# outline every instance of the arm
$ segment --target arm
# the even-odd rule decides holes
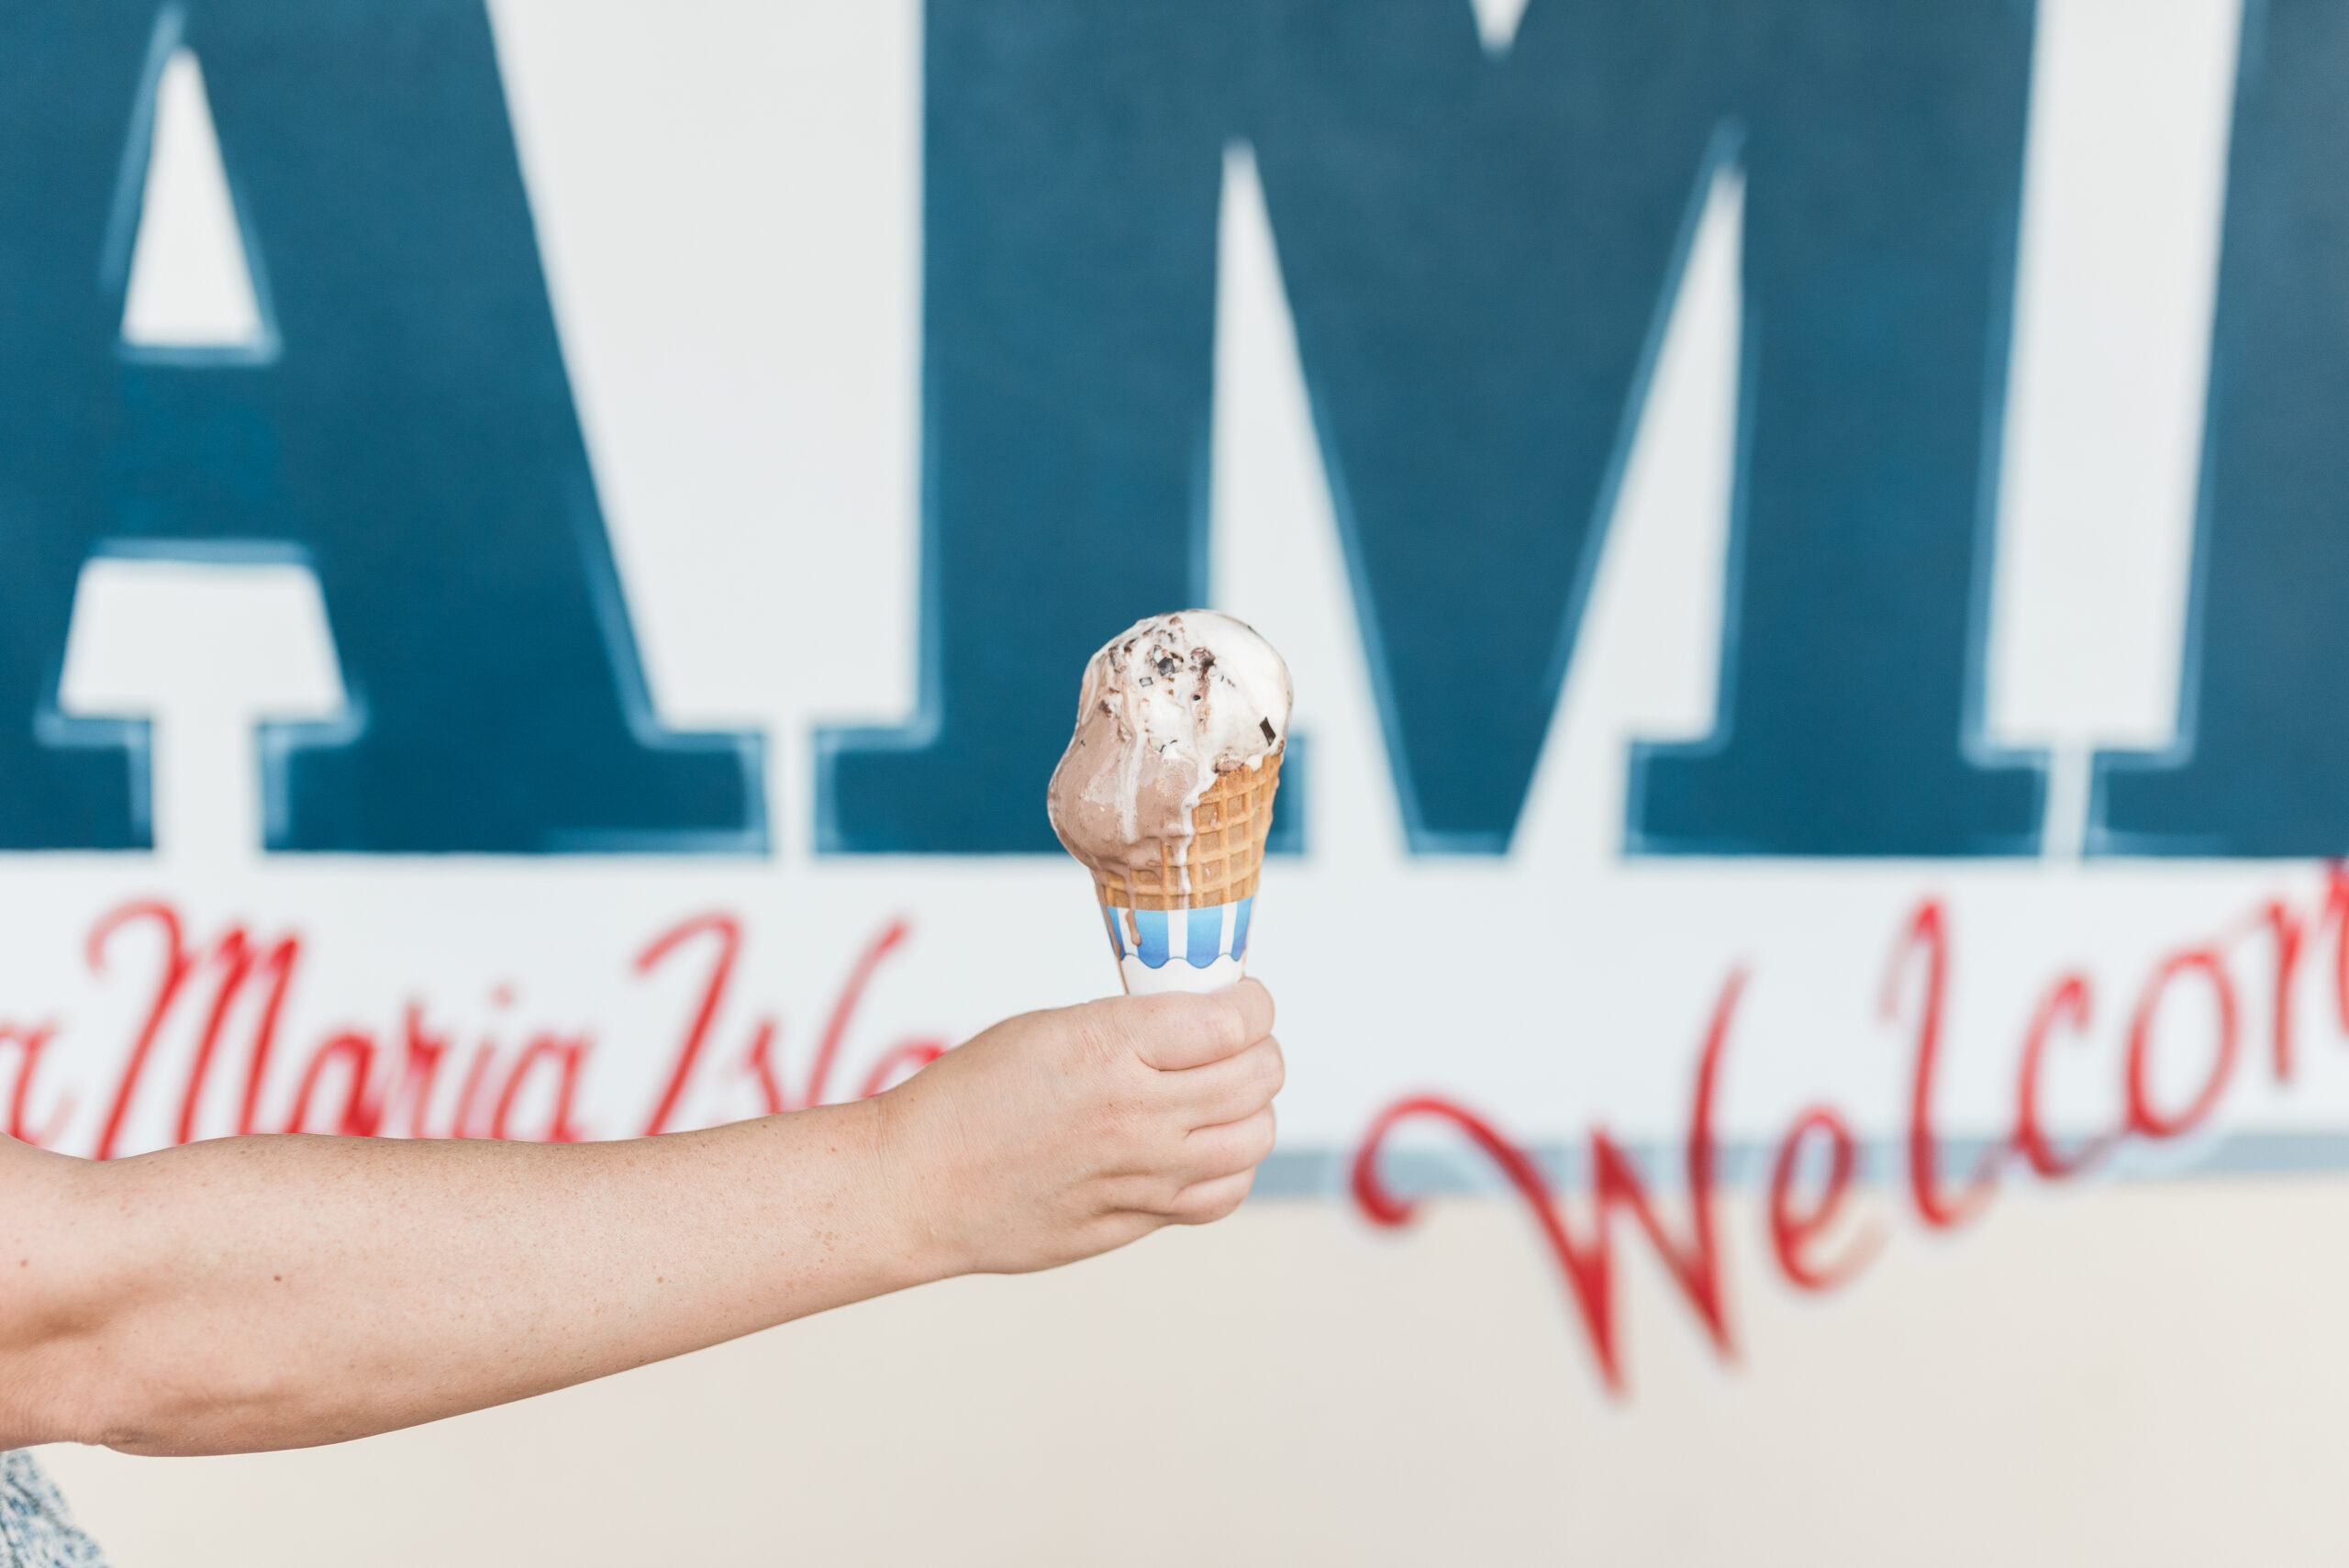
[[[1273,1140],[1271,1101],[1283,1075],[1268,995],[1249,982],[1213,995],[1121,998],[1015,1018],[985,1032],[879,1098],[660,1138],[582,1145],[277,1136],[224,1139],[100,1165],[0,1140],[0,1448],[75,1440],[145,1453],[226,1452],[310,1445],[356,1438],[526,1396],[649,1362],[852,1301],[962,1273],[1039,1270],[1112,1249],[1170,1222],[1204,1223],[1235,1208]]]

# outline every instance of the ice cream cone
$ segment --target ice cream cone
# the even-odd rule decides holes
[[[1279,781],[1281,752],[1275,750],[1254,766],[1241,766],[1216,778],[1192,813],[1193,835],[1186,843],[1162,846],[1158,866],[1132,869],[1091,864],[1101,906],[1128,993],[1212,990],[1242,978],[1252,916]]]
[[[1048,814],[1062,842],[1090,872],[1128,993],[1212,990],[1242,978],[1252,906],[1270,827],[1293,701],[1290,674],[1279,656],[1252,627],[1219,611],[1194,609],[1155,616],[1135,623],[1096,652],[1085,666],[1074,733],[1046,790]]]

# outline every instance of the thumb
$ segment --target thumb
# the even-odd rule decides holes
[[[1247,980],[1207,995],[1174,994],[1111,1000],[1125,1003],[1122,1029],[1144,1064],[1163,1071],[1180,1071],[1204,1065],[1236,1054],[1271,1033],[1275,1011],[1268,990],[1258,981]]]

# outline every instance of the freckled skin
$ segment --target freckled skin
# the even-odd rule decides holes
[[[0,1296],[0,1449],[78,1440],[143,1453],[231,1453],[346,1440],[559,1388],[931,1279],[1046,1269],[1118,1247],[1170,1223],[1207,1223],[1236,1208],[1274,1139],[1273,1100],[1284,1075],[1269,995],[1252,980],[1210,995],[1122,997],[1007,1019],[874,1098],[661,1137],[583,1144],[271,1136],[217,1140],[106,1162],[69,1158],[0,1136],[0,1253],[17,1251],[20,1273]]]

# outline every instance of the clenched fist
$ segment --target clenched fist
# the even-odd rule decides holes
[[[1048,1268],[1117,1248],[1168,1223],[1201,1224],[1229,1215],[1248,1194],[1254,1170],[1275,1143],[1274,1100],[1285,1075],[1269,992],[1252,979],[1215,993],[1115,998],[1009,1018],[959,1047],[880,1098],[878,1140],[885,1181],[908,1196],[913,1245],[939,1259],[944,1272],[1019,1273]]]
[[[0,1137],[0,1243],[17,1262],[0,1296],[0,1449],[72,1440],[150,1453],[230,1452],[339,1441],[533,1395],[953,1273],[1038,1270],[1108,1251],[1163,1225],[1217,1219],[1238,1206],[1275,1138],[1271,1102],[1284,1077],[1268,993],[1246,981],[1215,995],[1115,999],[1018,1018],[990,1029],[881,1097],[625,1142],[568,1144],[274,1136],[218,1140],[107,1162],[76,1160]]]

